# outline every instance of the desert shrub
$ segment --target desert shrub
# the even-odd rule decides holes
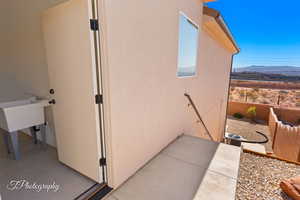
[[[240,97],[243,97],[241,98],[245,97],[245,90],[239,90],[239,92],[238,92]]]
[[[268,94],[267,92],[263,92],[261,93],[262,97],[266,98]]]
[[[278,97],[280,102],[280,103],[285,100],[286,100],[287,97],[286,94],[282,93],[280,93]]]
[[[270,102],[266,100],[264,100],[260,103],[265,104],[270,104]]]
[[[246,94],[249,95],[253,94],[254,93],[256,92],[252,89],[250,90],[246,90]]]
[[[253,118],[253,121],[256,116],[257,112],[256,111],[256,107],[254,106],[252,106],[247,109],[247,114],[249,114],[251,118],[252,120]]]
[[[253,91],[248,91],[247,94],[248,98],[249,98],[254,101],[256,101],[258,97],[259,96],[255,93],[257,92],[255,92],[252,90]]]
[[[255,102],[257,100],[259,96],[257,94],[253,94],[251,97],[251,99]]]
[[[244,118],[244,115],[240,113],[234,113],[233,116],[234,117],[238,119],[240,119]]]
[[[253,91],[255,92],[259,92],[259,88],[254,88]]]

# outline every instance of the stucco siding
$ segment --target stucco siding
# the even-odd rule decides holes
[[[230,77],[231,64],[232,54],[223,48],[218,42],[214,40],[204,31],[202,31],[200,43],[199,66],[199,71],[198,84],[194,84],[195,90],[197,97],[197,106],[199,107],[199,111],[208,127],[208,128],[215,139],[219,141],[222,140],[225,123],[229,81]],[[203,132],[203,128],[200,128],[200,131]]]
[[[107,79],[109,80],[111,128],[110,132],[112,144],[113,185],[117,186],[123,182],[177,136],[184,133],[195,135],[193,125],[195,121],[188,109],[188,102],[184,96],[185,92],[189,93],[194,100],[208,125],[216,133],[223,124],[225,117],[225,109],[231,54],[219,46],[204,34],[200,36],[199,62],[197,66],[197,77],[181,78],[176,77],[177,67],[178,43],[179,11],[183,12],[191,19],[201,27],[202,17],[202,2],[193,0],[162,1],[158,0],[151,1],[145,0],[131,0],[129,1],[106,1],[105,10],[107,14],[106,31],[107,35],[108,63],[106,67],[109,71]],[[225,102],[220,106],[221,101]]]
[[[200,29],[197,76],[189,78],[177,78],[177,71],[179,14],[180,10],[201,27],[202,19],[202,4],[200,0],[130,0],[126,1],[116,0],[104,0],[105,21],[100,20],[101,27],[105,24],[106,38],[105,36],[107,62],[105,68],[104,78],[107,82],[107,93],[109,101],[106,116],[109,121],[110,127],[106,127],[108,138],[110,138],[111,152],[109,151],[108,158],[112,157],[112,174],[114,186],[118,186],[169,143],[179,135],[184,134],[199,135],[202,130],[196,123],[195,114],[189,109],[187,100],[183,94],[188,92],[194,100],[209,129],[216,139],[221,138],[221,132],[224,126],[227,95],[227,90],[231,60],[231,53],[227,51]],[[65,0],[43,1],[38,2],[29,1],[19,2],[15,0],[4,3],[8,10],[1,21],[5,31],[5,35],[1,40],[0,51],[5,58],[1,56],[0,81],[1,96],[5,97],[25,92],[47,97],[49,88],[47,66],[47,61],[45,56],[40,17],[42,11],[51,6]],[[55,137],[48,134],[50,144],[55,145]],[[52,122],[52,113],[50,108],[47,112],[47,119]]]

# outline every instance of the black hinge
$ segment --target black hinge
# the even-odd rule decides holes
[[[99,24],[97,19],[90,19],[90,26],[91,30],[96,31],[100,30],[99,29]]]
[[[103,102],[103,95],[97,94],[95,97],[96,104],[102,104]]]
[[[107,165],[106,160],[106,158],[102,158],[99,160],[100,166],[106,166]]]

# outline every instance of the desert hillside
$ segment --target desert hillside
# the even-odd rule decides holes
[[[300,76],[300,67],[290,66],[260,66],[252,65],[252,66],[237,68],[234,69],[234,72],[256,72],[268,74],[278,74],[290,76]]]

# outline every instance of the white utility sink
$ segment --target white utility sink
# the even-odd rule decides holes
[[[24,129],[43,124],[45,123],[44,108],[45,107],[49,105],[49,104],[48,100],[39,100],[35,97],[31,97],[25,99],[7,102],[0,102],[0,128],[5,130],[8,132],[12,132]]]

